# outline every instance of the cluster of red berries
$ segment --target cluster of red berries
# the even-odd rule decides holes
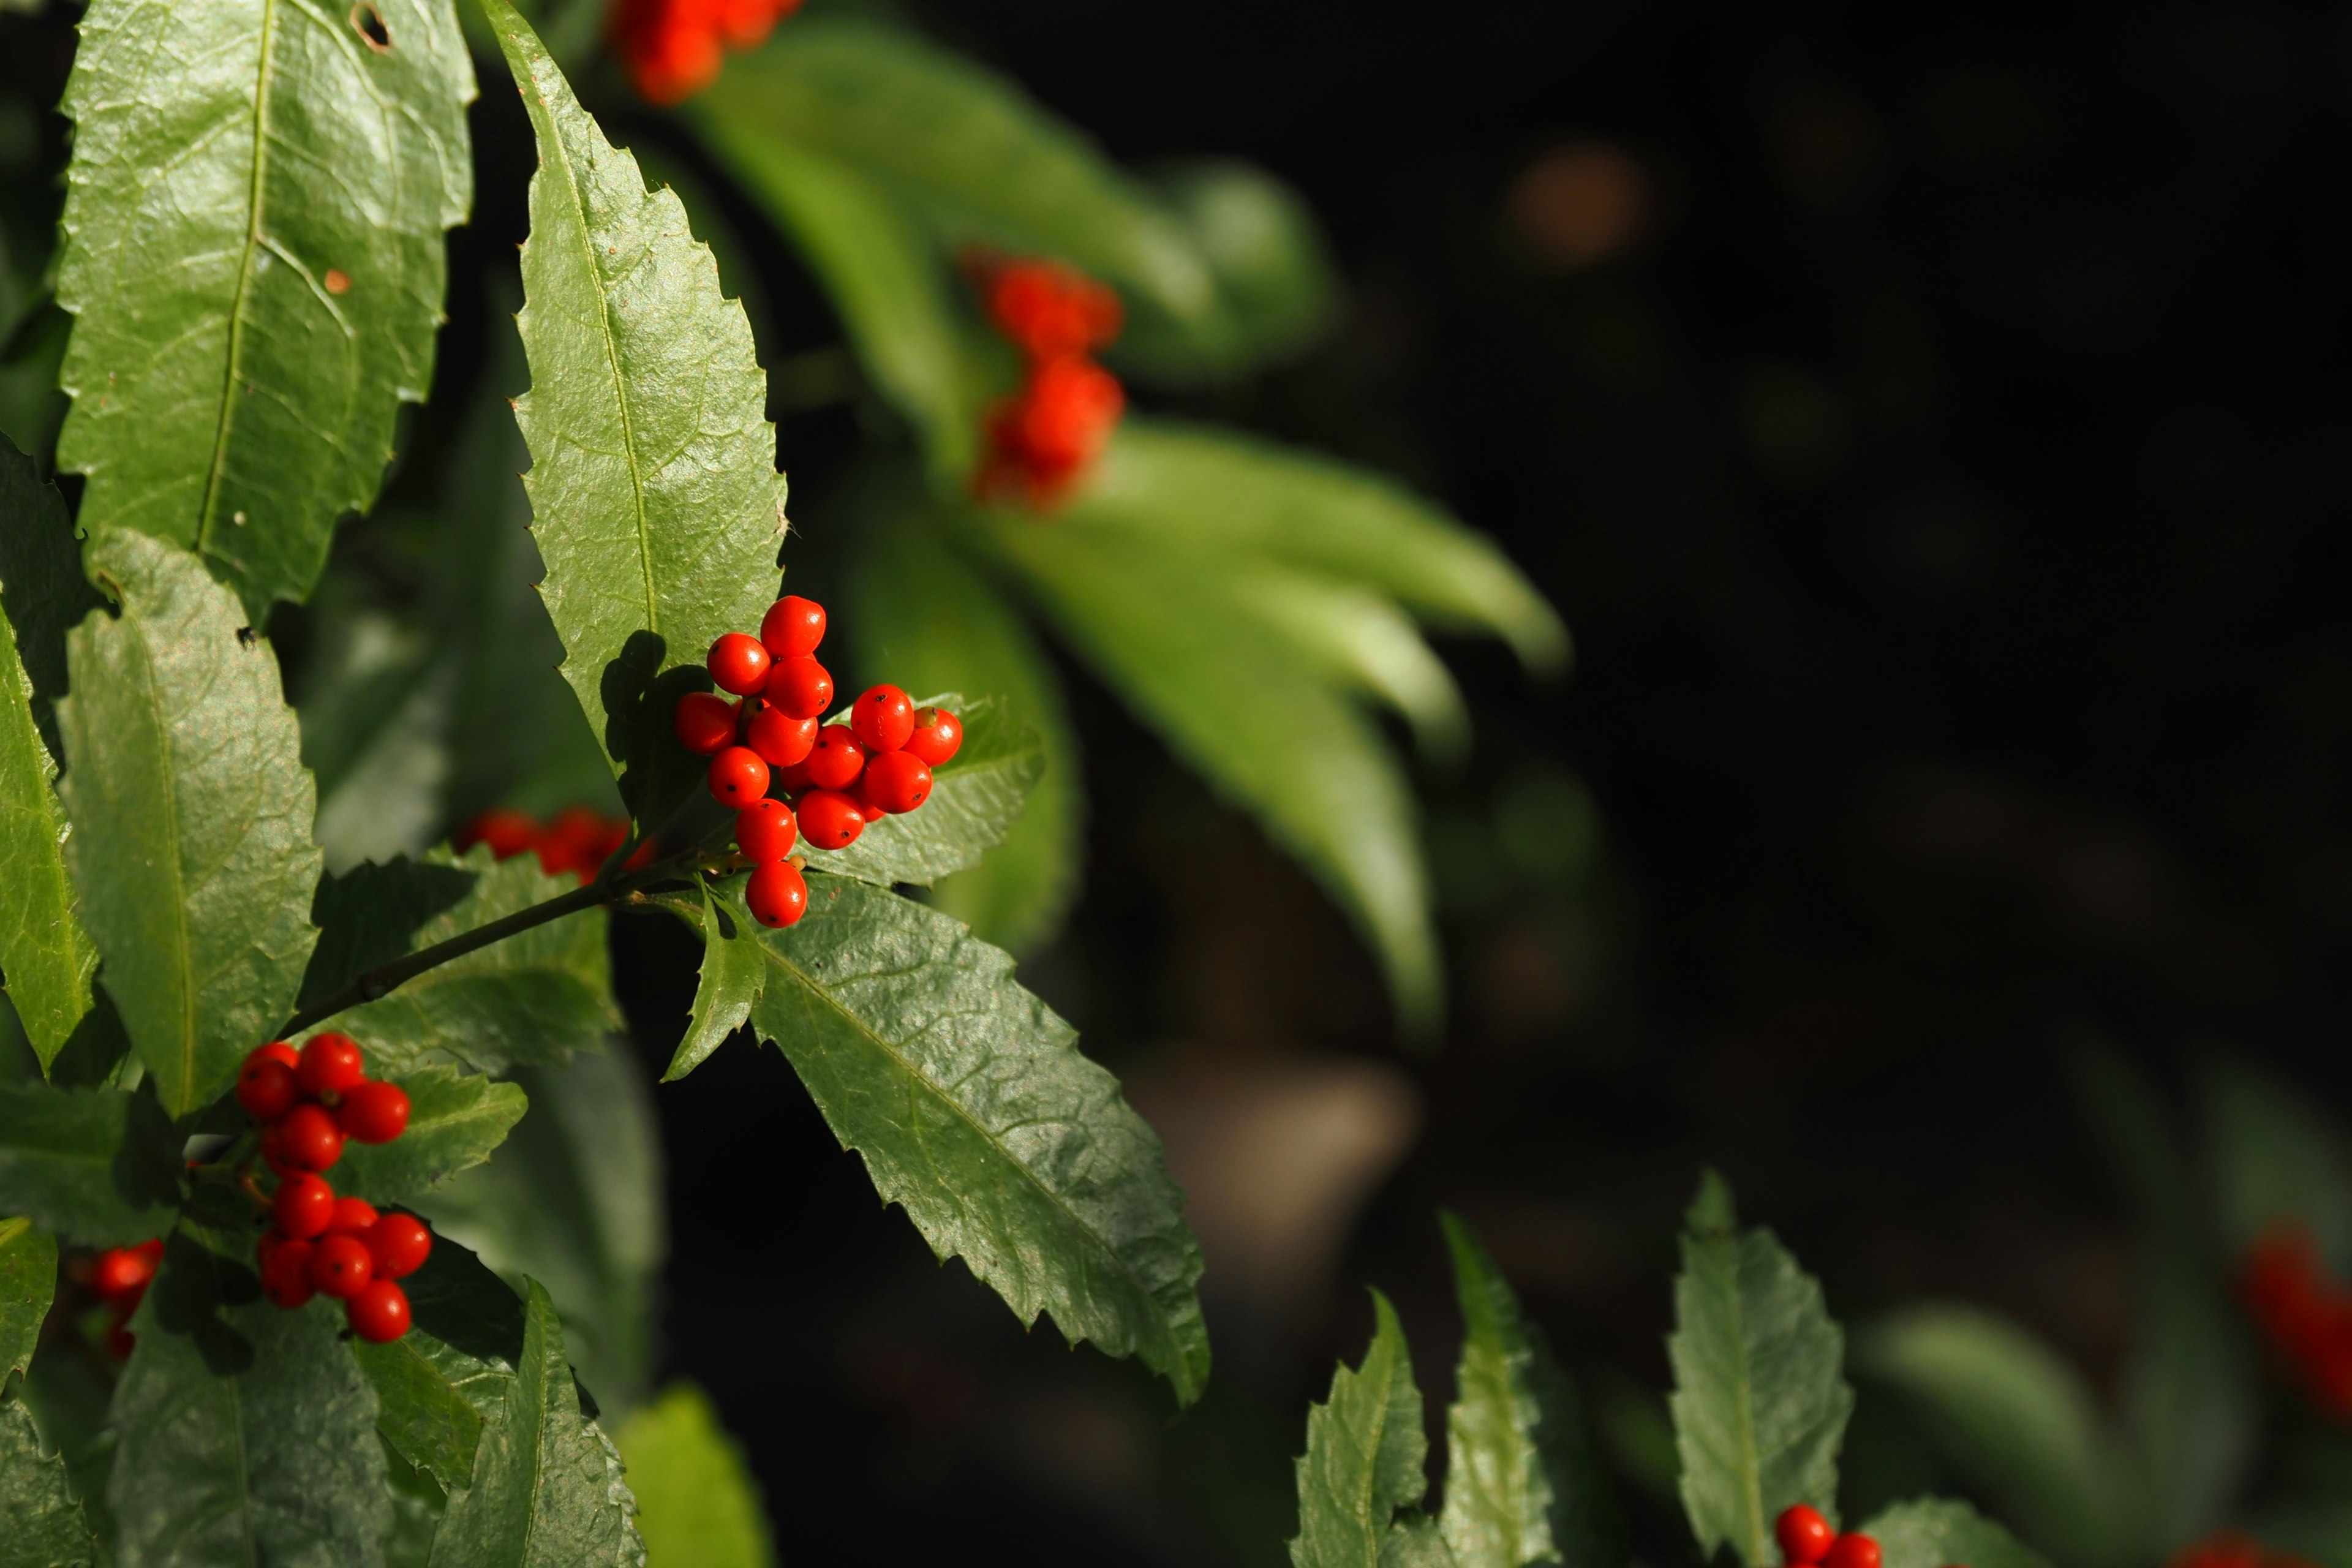
[[[1022,390],[991,408],[985,420],[988,448],[974,486],[984,498],[1018,500],[1043,508],[1057,501],[1100,453],[1125,408],[1121,384],[1089,356],[1116,337],[1123,321],[1117,294],[1067,267],[1040,260],[978,265],[988,311],[998,327],[1022,352],[1027,365]]]
[[[797,10],[801,0],[617,0],[610,14],[608,30],[613,46],[643,95],[656,104],[674,105],[707,87],[719,73],[723,48],[745,49],[763,42],[775,23]]]
[[[2266,1342],[2317,1407],[2336,1418],[2352,1421],[2352,1293],[2327,1274],[2312,1235],[2299,1225],[2281,1225],[2266,1232],[2249,1248],[2239,1279],[2241,1296]]]
[[[155,1274],[163,1252],[163,1243],[159,1237],[132,1247],[111,1248],[101,1252],[89,1265],[86,1282],[110,1311],[105,1343],[109,1353],[118,1359],[127,1359],[132,1348],[133,1338],[127,1330],[127,1322],[137,1309]]]
[[[2297,1554],[2273,1551],[2253,1537],[2226,1531],[2200,1540],[2180,1550],[2170,1559],[2167,1568],[2315,1568],[2309,1560]]]
[[[1776,1520],[1775,1533],[1786,1568],[1881,1568],[1882,1555],[1880,1545],[1873,1537],[1859,1532],[1836,1531],[1821,1512],[1806,1504],[1796,1504],[1783,1510]]]
[[[321,1174],[341,1158],[347,1139],[375,1145],[396,1140],[407,1127],[412,1103],[398,1085],[366,1078],[362,1048],[347,1036],[328,1031],[313,1037],[299,1051],[280,1041],[258,1047],[244,1060],[236,1091],[240,1105],[263,1126],[259,1152],[279,1180],[270,1202],[273,1225],[257,1245],[263,1291],[275,1305],[291,1310],[320,1293],[344,1302],[350,1326],[362,1338],[378,1343],[399,1339],[410,1327],[410,1303],[397,1281],[423,1265],[432,1249],[431,1232],[415,1215],[379,1212],[362,1198],[337,1195]]]
[[[713,643],[706,664],[714,684],[737,700],[710,693],[689,693],[674,713],[675,734],[692,752],[711,757],[706,779],[714,797],[738,811],[735,836],[739,850],[754,866],[745,898],[753,916],[771,927],[789,926],[805,912],[808,889],[792,853],[799,840],[825,850],[844,849],[880,816],[913,812],[930,797],[933,767],[950,760],[961,745],[963,728],[955,714],[935,707],[917,708],[902,689],[883,684],[858,696],[846,723],[821,724],[835,693],[832,677],[813,655],[826,631],[826,612],[815,601],[787,595],[769,609],[758,637],[729,632]],[[782,791],[788,799],[769,798],[772,789]]]
[[[535,853],[544,872],[550,876],[574,875],[583,880],[594,875],[628,838],[628,822],[606,817],[588,806],[572,806],[544,824],[526,813],[508,808],[487,809],[471,819],[453,837],[453,845],[461,854],[478,844],[488,844],[498,860],[504,861],[526,852]],[[649,838],[630,858],[625,868],[635,868],[651,860],[656,849]]]

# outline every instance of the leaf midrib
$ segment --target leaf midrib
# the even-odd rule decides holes
[[[197,531],[196,546],[201,552],[210,546],[236,407],[235,390],[238,379],[246,321],[246,308],[257,253],[263,247],[264,195],[268,161],[267,126],[272,81],[272,58],[276,39],[278,0],[264,0],[253,123],[254,154],[248,194],[248,226],[236,291],[229,315],[229,342],[225,363],[214,451]]]
[[[1000,1138],[919,1070],[886,1038],[792,962],[761,942],[760,950],[768,962],[786,973],[897,1065],[911,1083],[918,1084],[935,1100],[949,1107],[956,1117],[978,1133],[992,1149],[1109,1259],[1116,1272],[1127,1280],[1160,1320],[1164,1349],[1177,1352],[1171,1364],[1181,1368],[1183,1363],[1171,1323],[1168,1322],[1156,1297],[1124,1258],[1059,1195],[1039,1180],[1034,1173],[1007,1148]]]

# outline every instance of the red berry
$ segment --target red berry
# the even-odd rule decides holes
[[[1847,1532],[1836,1536],[1821,1560],[1821,1568],[1881,1568],[1881,1548],[1873,1538],[1860,1533]]]
[[[277,1124],[278,1159],[298,1171],[316,1173],[331,1168],[339,1159],[347,1137],[330,1111],[316,1104],[299,1104]]]
[[[711,795],[724,805],[743,810],[767,795],[771,775],[769,765],[749,748],[732,745],[714,756],[706,775]]]
[[[807,761],[807,773],[810,784],[822,790],[846,791],[855,784],[866,763],[866,752],[849,726],[835,724],[824,727]]]
[[[396,1084],[380,1080],[364,1080],[345,1093],[336,1116],[341,1128],[351,1137],[366,1144],[379,1144],[396,1140],[406,1128],[412,1110],[409,1095]]]
[[[745,743],[772,767],[789,767],[805,761],[817,740],[820,721],[815,718],[792,718],[772,704],[763,704],[746,726]]]
[[[260,1258],[260,1272],[264,1292],[274,1304],[289,1310],[307,1303],[316,1291],[310,1279],[310,1265],[314,1247],[312,1241],[283,1237]]]
[[[357,1196],[338,1196],[326,1234],[360,1236],[378,1222],[380,1215],[372,1204]]]
[[[912,754],[900,751],[878,754],[867,763],[860,788],[860,796],[863,803],[891,814],[901,814],[917,810],[928,798],[933,784],[930,769]]]
[[[834,851],[846,847],[859,836],[866,821],[859,804],[846,794],[816,788],[802,795],[795,805],[801,837],[813,847]]]
[[[805,758],[802,763],[774,770],[772,773],[772,786],[789,795],[795,795],[812,786]]]
[[[693,752],[703,755],[714,754],[734,742],[738,718],[734,706],[714,693],[692,692],[681,698],[674,713],[674,731],[678,741]]]
[[[775,661],[764,692],[767,700],[790,718],[817,718],[823,716],[834,700],[835,687],[831,674],[811,656],[793,656]]]
[[[953,712],[936,707],[925,707],[915,711],[912,731],[904,749],[932,768],[939,767],[953,757],[960,747],[963,732],[960,720]]]
[[[1064,264],[1026,259],[1003,266],[989,281],[986,302],[991,315],[1003,333],[1033,359],[1050,360],[1082,354],[1112,340],[1119,331],[1123,312],[1117,294]]]
[[[259,1152],[270,1170],[282,1178],[298,1173],[298,1168],[287,1163],[279,1147],[280,1123],[273,1122],[263,1126],[258,1145]]]
[[[791,853],[798,835],[793,810],[782,801],[765,800],[739,814],[735,838],[742,854],[756,864],[782,861]]]
[[[894,752],[906,745],[914,727],[914,705],[902,689],[887,684],[869,688],[853,703],[851,723],[856,737],[872,752]]]
[[[296,1072],[278,1058],[256,1052],[248,1058],[240,1070],[236,1094],[240,1105],[257,1121],[271,1122],[287,1112],[300,1096]]]
[[[760,692],[768,680],[772,661],[770,654],[758,639],[741,633],[723,634],[713,645],[706,660],[713,680],[722,689],[739,696]]]
[[[787,860],[778,860],[759,866],[751,874],[746,890],[746,902],[752,915],[763,924],[772,928],[787,927],[796,922],[805,912],[809,897],[806,883],[799,868]]]
[[[778,601],[765,615],[761,628],[761,640],[776,660],[810,656],[821,642],[826,628],[826,612],[815,601],[788,595]]]
[[[297,1068],[299,1063],[299,1054],[295,1047],[286,1041],[276,1041],[257,1048],[246,1058],[247,1065],[257,1059],[272,1059],[279,1062],[290,1070]]]
[[[331,1232],[316,1242],[309,1258],[308,1271],[310,1283],[319,1292],[337,1300],[348,1300],[356,1295],[373,1279],[374,1260],[364,1242],[357,1236]]]
[[[495,808],[484,811],[470,820],[454,836],[453,844],[462,853],[479,844],[488,844],[496,859],[504,861],[531,847],[538,838],[538,823],[527,814],[506,808]]]
[[[297,1240],[309,1240],[323,1235],[333,1218],[336,1198],[331,1187],[318,1175],[299,1172],[283,1179],[273,1199],[272,1210],[277,1227],[284,1235]]]
[[[154,1260],[137,1248],[111,1248],[101,1254],[93,1268],[91,1286],[102,1297],[110,1300],[136,1295],[143,1290],[154,1273]]]
[[[297,1078],[303,1095],[316,1100],[331,1093],[338,1094],[358,1084],[364,1076],[363,1056],[358,1045],[347,1036],[331,1031],[314,1036],[302,1047]]]
[[[370,1282],[346,1303],[347,1321],[359,1338],[375,1343],[390,1342],[404,1336],[411,1325],[411,1309],[402,1287],[386,1279]]]
[[[431,1253],[433,1242],[430,1229],[415,1215],[396,1212],[384,1215],[363,1238],[375,1260],[377,1277],[386,1279],[404,1278],[422,1266]]]
[[[1820,1563],[1836,1538],[1836,1531],[1819,1510],[1801,1502],[1783,1510],[1776,1521],[1775,1534],[1788,1568],[1806,1568]]]

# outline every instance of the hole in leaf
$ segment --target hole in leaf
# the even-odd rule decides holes
[[[392,42],[387,26],[374,5],[361,0],[352,9],[350,15],[351,24],[371,48],[383,52],[390,52]]]

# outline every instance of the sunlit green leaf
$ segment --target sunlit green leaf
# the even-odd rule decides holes
[[[2018,1541],[2004,1526],[1978,1513],[1965,1502],[1940,1499],[1923,1499],[1893,1505],[1859,1528],[1879,1544],[1885,1568],[1949,1568],[1958,1563],[1972,1568],[2050,1568],[2050,1561]]]
[[[768,1568],[775,1560],[757,1484],[739,1446],[722,1426],[706,1394],[695,1384],[680,1382],[667,1388],[656,1400],[635,1412],[614,1434],[639,1508],[637,1521],[651,1563],[711,1568]]]
[[[1394,709],[1412,725],[1422,752],[1438,760],[1457,761],[1468,745],[1468,717],[1454,679],[1408,616],[1380,594],[1360,586],[1260,563],[1233,576],[1235,598],[1291,641],[1311,664],[1338,685],[1377,698]]]
[[[476,88],[451,0],[376,0],[388,45],[373,47],[351,10],[269,0],[208,0],[200,5],[99,0],[87,12],[63,108],[75,123],[58,300],[77,317],[61,378],[76,400],[59,440],[59,466],[89,476],[79,521],[89,532],[128,527],[204,554],[228,576],[257,625],[274,599],[308,596],[340,516],[372,503],[391,455],[398,405],[425,396],[446,283],[443,232],[467,216],[473,176],[465,109]]]
[[[1570,1568],[1622,1568],[1628,1560],[1623,1527],[1598,1459],[1580,1398],[1484,1247],[1457,1217],[1442,1215],[1465,1331],[1456,1377],[1457,1398],[1448,1414],[1444,1538],[1458,1568],[1519,1568],[1537,1563],[1566,1563]]]
[[[1342,1364],[1335,1373],[1328,1399],[1308,1409],[1306,1453],[1296,1462],[1300,1533],[1288,1543],[1294,1568],[1404,1568],[1404,1564],[1450,1561],[1442,1537],[1418,1513],[1428,1487],[1422,1405],[1401,1322],[1386,1298],[1375,1290],[1376,1332],[1361,1363],[1352,1371]]]
[[[99,1561],[98,1546],[82,1508],[73,1491],[63,1458],[42,1444],[30,1411],[16,1398],[0,1396],[0,1568],[83,1568]]]
[[[899,884],[929,885],[949,875],[981,865],[984,853],[1002,842],[1045,766],[1040,738],[997,700],[985,697],[968,702],[956,693],[917,696],[918,706],[943,706],[958,713],[964,725],[964,738],[954,757],[932,770],[933,790],[919,810],[869,823],[852,845],[836,852],[802,845],[810,869],[888,886]]]
[[[1681,1244],[1683,1268],[1675,1284],[1676,1329],[1667,1345],[1676,1384],[1670,1401],[1683,1466],[1681,1497],[1703,1554],[1727,1543],[1748,1568],[1777,1563],[1771,1525],[1782,1509],[1804,1501],[1835,1519],[1836,1453],[1854,1401],[1843,1374],[1843,1334],[1825,1310],[1822,1290],[1767,1229],[1738,1229],[1728,1188],[1710,1171],[1689,1214]]]
[[[0,1389],[5,1389],[11,1374],[23,1372],[29,1364],[44,1321],[55,1298],[58,1272],[58,1249],[55,1238],[34,1228],[28,1219],[0,1217]]]
[[[349,1143],[334,1170],[335,1190],[381,1205],[405,1201],[488,1159],[528,1110],[527,1098],[520,1087],[446,1068],[432,1068],[403,1076],[395,1080],[411,1097],[411,1117],[400,1138],[384,1144]]]
[[[1320,336],[1338,311],[1339,286],[1314,215],[1297,193],[1255,166],[1228,161],[1188,161],[1154,171],[1154,184],[1217,279],[1223,309],[1215,329],[1186,332],[1179,342],[1150,314],[1139,319],[1118,346],[1121,358],[1171,371],[1196,368],[1213,374],[1234,374],[1296,353]]]
[[[0,1086],[0,1213],[29,1217],[38,1228],[86,1245],[127,1245],[160,1235],[169,1226],[178,1195],[170,1125],[151,1099],[110,1089],[69,1090],[32,1083]]]
[[[471,1480],[483,1423],[500,1415],[522,1352],[525,1310],[511,1289],[487,1269],[472,1253],[447,1236],[437,1236],[425,1265],[403,1282],[413,1307],[410,1332],[384,1345],[354,1341],[353,1351],[378,1395],[378,1430],[398,1456],[431,1476],[443,1490],[463,1489]]]
[[[166,1110],[183,1116],[222,1092],[245,1053],[268,1038],[290,1011],[317,934],[308,917],[322,859],[312,839],[313,782],[300,764],[299,726],[282,697],[274,652],[196,557],[146,535],[123,531],[93,542],[88,553],[92,574],[121,599],[119,614],[94,611],[68,638],[73,691],[57,709],[68,760],[61,792],[74,831],[65,845],[83,920],[106,963],[104,982]]]
[[[644,814],[698,776],[670,735],[677,697],[707,679],[698,668],[719,635],[754,629],[776,593],[785,500],[772,426],[763,417],[765,385],[741,306],[721,297],[714,258],[691,235],[682,204],[667,190],[648,194],[634,159],[608,143],[529,27],[504,0],[483,0],[534,125],[541,161],[530,186],[530,235],[521,257],[527,302],[518,321],[534,383],[515,408],[533,460],[526,480],[547,574],[541,590],[568,654],[562,669],[612,760],[632,808]]]
[[[755,938],[755,927],[742,900],[747,876],[729,880],[719,888],[703,885],[700,928],[705,942],[704,956],[688,1027],[664,1076],[664,1082],[681,1078],[703,1061],[747,1021],[765,979],[766,963]]]
[[[1011,960],[944,915],[854,879],[813,877],[809,911],[796,925],[759,934],[771,967],[752,1023],[793,1064],[843,1146],[857,1150],[884,1201],[900,1204],[940,1257],[959,1256],[1028,1323],[1044,1310],[1072,1342],[1087,1338],[1112,1355],[1135,1355],[1171,1381],[1181,1403],[1196,1398],[1207,1375],[1210,1351],[1195,1293],[1202,1260],[1151,1129],[1123,1102],[1115,1079],[1078,1051],[1074,1030],[1013,980]]]

